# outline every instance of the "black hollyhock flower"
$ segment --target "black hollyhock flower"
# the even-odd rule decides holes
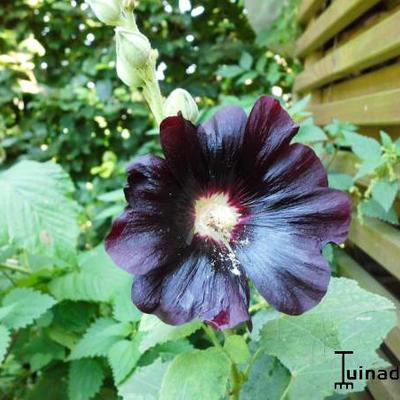
[[[326,172],[313,150],[303,145],[289,143],[299,129],[278,102],[271,97],[261,97],[248,117],[240,107],[225,107],[207,122],[197,127],[180,116],[165,118],[160,127],[162,145],[165,159],[150,155],[139,158],[128,166],[128,184],[125,189],[128,206],[122,215],[114,222],[106,243],[107,251],[118,266],[136,275],[132,290],[132,300],[144,313],[154,313],[168,324],[181,324],[198,317],[217,328],[229,328],[249,319],[249,277],[264,298],[279,311],[294,315],[301,314],[316,305],[326,292],[330,276],[330,267],[321,254],[322,249],[329,241],[339,244],[345,241],[350,223],[350,199],[345,193],[328,188]]]

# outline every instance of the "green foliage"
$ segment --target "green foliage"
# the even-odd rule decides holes
[[[367,368],[375,368],[384,367],[386,363],[377,355],[375,351],[388,331],[396,322],[396,317],[393,311],[395,307],[390,301],[359,288],[357,284],[353,281],[342,278],[334,278],[324,299],[318,306],[306,314],[299,317],[294,317],[281,315],[277,318],[268,322],[263,329],[261,337],[261,343],[265,348],[266,353],[278,358],[283,365],[289,370],[292,376],[292,380],[286,394],[291,398],[316,400],[333,394],[332,382],[340,377],[340,364],[334,350],[354,350],[354,357],[349,358],[348,368],[357,368],[360,364]],[[362,390],[365,384],[364,380],[358,380],[355,384],[355,390]]]
[[[70,359],[78,359],[86,357],[107,356],[112,345],[119,341],[130,333],[130,326],[126,323],[117,323],[110,318],[99,318],[92,324],[71,352]]]
[[[127,376],[132,370],[135,366],[141,355],[141,353],[139,350],[140,336],[131,341],[129,340],[121,340],[112,345],[112,346],[109,350],[108,357],[113,373],[114,380],[116,384],[117,384],[124,380]]]
[[[139,332],[143,332],[143,338],[140,345],[141,352],[144,352],[157,344],[161,344],[170,341],[176,340],[190,335],[201,327],[201,322],[196,321],[177,327],[165,324],[155,316],[151,315],[144,315],[141,320],[139,328]]]
[[[161,383],[169,365],[169,363],[163,363],[159,360],[148,366],[142,367],[133,373],[123,384],[118,387],[118,391],[123,400],[158,400],[161,387]]]
[[[45,163],[40,163],[32,161],[21,161],[8,170],[0,173],[0,191],[2,195],[0,199],[0,245],[11,243],[30,252],[37,252],[45,256],[69,260],[74,256],[79,229],[77,222],[78,204],[69,197],[73,192],[73,185],[70,179],[60,166],[51,162]]]
[[[0,366],[6,354],[10,341],[10,332],[5,326],[1,325],[0,326]]]
[[[250,354],[247,343],[243,337],[238,335],[233,335],[227,337],[224,343],[224,349],[229,355],[235,363],[239,364],[243,364],[247,362],[250,358]]]
[[[227,386],[230,368],[229,367],[229,360],[221,350],[217,349],[209,349],[207,350],[198,350],[188,353],[182,354],[176,357],[169,367],[163,379],[160,395],[160,400],[194,399],[198,399],[202,398],[212,400],[218,400],[223,398]]]
[[[11,329],[19,329],[27,326],[42,315],[55,304],[55,300],[48,295],[29,288],[15,288],[4,297],[2,303],[1,311],[6,311],[2,313],[1,322]]]
[[[88,400],[94,397],[95,394],[99,392],[101,386],[104,378],[104,374],[101,366],[97,360],[78,360],[71,362],[70,367],[68,381],[68,394],[69,400]]]
[[[157,133],[141,93],[133,93],[116,78],[113,28],[99,24],[84,2],[63,2],[56,0],[17,0],[4,4],[0,43],[0,102],[2,109],[0,123],[0,391],[12,399],[102,400],[199,399],[225,399],[234,392],[244,399],[282,399],[287,395],[300,400],[312,398],[308,384],[317,382],[328,395],[327,383],[338,370],[339,362],[325,370],[334,349],[349,346],[359,352],[356,361],[366,365],[382,365],[374,351],[394,322],[391,305],[380,297],[370,295],[345,280],[334,281],[325,302],[314,311],[298,318],[284,316],[272,310],[252,291],[253,333],[248,333],[243,326],[226,335],[222,344],[222,335],[197,321],[178,327],[166,325],[154,316],[144,315],[131,303],[132,277],[116,267],[105,252],[103,240],[112,220],[125,206],[123,188],[126,162],[141,154],[161,152]],[[192,0],[192,12],[180,12],[178,2],[140,1],[137,7],[137,22],[159,52],[159,71],[167,69],[160,83],[164,95],[179,86],[189,90],[199,101],[202,122],[223,105],[240,105],[248,112],[259,95],[273,93],[284,103],[290,102],[293,79],[300,66],[297,61],[283,56],[291,53],[297,28],[295,20],[296,0],[261,4],[268,12],[259,13],[260,1],[210,0],[201,12],[202,3]],[[339,148],[347,147],[361,159],[356,177],[339,173],[329,173],[330,186],[351,192],[359,201],[359,213],[396,223],[397,217],[392,205],[397,194],[396,171],[400,155],[400,141],[394,142],[382,131],[380,141],[360,137],[355,126],[336,121],[323,128],[317,127],[305,109],[306,98],[294,105],[290,111],[296,121],[303,122],[296,140],[312,144],[318,154],[324,153],[327,169]],[[321,354],[321,342],[326,345],[318,376],[310,363],[312,353]],[[355,178],[372,177],[370,186],[362,194],[355,185]],[[326,246],[323,254],[334,264],[332,246]],[[252,32],[242,5],[248,7]],[[344,308],[351,316],[344,322]],[[351,332],[360,332],[357,341]]]
[[[284,398],[284,394],[290,382],[290,373],[280,362],[277,358],[271,356],[263,352],[260,352],[254,357],[250,375],[247,382],[243,386],[241,395],[241,399],[246,400],[253,400],[258,398],[262,392],[264,400],[280,400]]]

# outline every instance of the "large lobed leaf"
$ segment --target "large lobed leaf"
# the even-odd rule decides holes
[[[260,342],[267,354],[277,357],[284,366],[289,369],[292,377],[287,392],[288,399],[296,399],[319,400],[334,393],[333,382],[338,381],[341,375],[341,365],[339,356],[334,354],[334,350],[349,350],[354,351],[354,356],[348,357],[347,368],[357,368],[361,365],[367,368],[378,368],[386,365],[376,352],[383,339],[396,322],[396,316],[393,304],[384,298],[361,289],[355,281],[342,278],[332,280],[326,296],[319,306],[302,316],[294,317],[281,314],[275,319],[268,322],[262,330]],[[362,380],[355,382],[355,390],[362,390],[366,382]]]
[[[79,233],[79,227],[77,221],[79,205],[70,197],[74,190],[72,182],[69,177],[60,166],[52,162],[41,163],[25,160],[0,173],[0,245],[12,243],[30,252],[65,260],[74,257],[77,238]]]
[[[211,348],[206,350],[197,350],[181,354],[174,359],[168,369],[163,379],[160,394],[160,400],[176,400],[197,399],[218,400],[223,398],[226,392],[230,369],[230,362],[227,356],[219,349],[215,348]]]

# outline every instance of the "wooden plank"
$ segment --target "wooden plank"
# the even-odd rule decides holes
[[[394,90],[386,91],[329,103],[317,105],[311,105],[309,108],[314,116],[316,124],[321,125],[329,124],[335,118],[344,121],[354,123],[361,126],[364,125],[372,126],[395,125],[400,124],[400,88]]]
[[[350,240],[372,258],[380,264],[396,278],[400,279],[400,231],[393,227],[376,219],[366,218],[363,225],[355,218],[353,218],[349,236]]]
[[[295,91],[300,92],[304,92],[336,80],[350,73],[363,70],[367,68],[386,61],[400,55],[400,9],[395,12],[375,25],[368,30],[356,36],[347,42],[331,52],[301,73],[297,76],[294,87]]]
[[[387,380],[375,380],[368,383],[368,388],[375,400],[399,400],[400,396],[400,380],[395,380],[389,379]]]
[[[363,96],[389,90],[400,89],[400,62],[370,73],[365,74],[360,76],[335,85],[331,85],[327,88],[323,90],[322,99],[322,103],[338,101],[355,97]]]
[[[317,11],[324,5],[325,1],[326,0],[302,0],[299,9],[297,16],[298,16],[298,21],[303,24],[310,20]]]
[[[362,288],[387,298],[394,303],[396,308],[398,317],[400,322],[400,301],[392,294],[371,275],[366,271],[353,259],[349,255],[342,251],[336,252],[340,275],[356,280]],[[395,326],[385,339],[385,343],[392,353],[400,360],[400,332],[399,323]]]
[[[381,0],[336,0],[313,22],[308,27],[297,43],[297,55],[304,57],[328,41],[363,14],[370,8],[376,4]]]

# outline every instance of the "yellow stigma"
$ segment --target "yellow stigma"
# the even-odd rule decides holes
[[[204,237],[208,237],[225,244],[229,244],[232,232],[239,220],[240,214],[235,207],[230,205],[228,197],[223,192],[206,197],[199,198],[195,203],[195,214],[194,233]]]

